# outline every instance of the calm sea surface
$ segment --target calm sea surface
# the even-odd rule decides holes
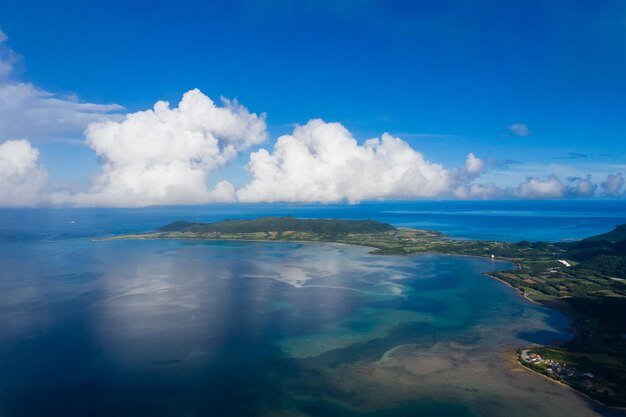
[[[593,405],[576,394],[519,368],[510,360],[513,349],[531,343],[545,343],[570,337],[567,320],[560,314],[526,302],[506,286],[483,275],[487,271],[511,268],[508,264],[473,258],[433,255],[373,256],[367,248],[332,244],[269,243],[254,242],[94,241],[94,237],[149,230],[175,220],[204,221],[288,214],[299,217],[372,218],[398,225],[440,230],[457,238],[516,240],[554,240],[578,238],[607,231],[626,220],[625,202],[559,202],[438,202],[366,204],[357,206],[243,206],[173,207],[134,210],[74,209],[0,209],[0,416],[331,416],[624,416]]]

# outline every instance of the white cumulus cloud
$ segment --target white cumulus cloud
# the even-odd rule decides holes
[[[571,178],[569,186],[567,190],[570,197],[592,197],[595,193],[597,188],[597,184],[593,183],[590,176],[583,178]]]
[[[345,127],[338,123],[329,123],[316,119],[296,128],[292,134],[279,137],[271,153],[264,149],[252,153],[248,169],[253,177],[252,181],[237,191],[238,201],[245,202],[332,202],[346,201],[354,203],[364,200],[380,199],[436,197],[448,191],[452,179],[450,173],[441,165],[427,161],[422,154],[411,148],[409,144],[388,134],[383,134],[381,138],[370,139],[360,145]],[[468,167],[477,169],[477,161],[470,161]]]
[[[211,193],[206,187],[207,173],[235,158],[241,150],[262,142],[267,138],[265,115],[257,116],[236,102],[223,99],[223,106],[217,106],[213,101],[196,89],[185,93],[177,108],[170,108],[169,103],[162,101],[157,102],[153,109],[129,114],[120,122],[111,121],[90,124],[86,131],[87,143],[102,160],[102,171],[94,180],[88,192],[70,195],[61,193],[53,195],[53,203],[86,206],[135,207],[164,204],[204,204],[212,199],[224,200],[229,190],[224,183]]]
[[[565,185],[562,183],[556,175],[551,175],[544,179],[530,177],[526,179],[526,181],[520,184],[513,192],[514,196],[521,198],[536,199],[540,199],[544,198],[549,199],[556,198],[560,198],[564,196],[566,189]]]
[[[470,174],[474,175],[478,174],[482,172],[484,168],[484,164],[482,160],[476,157],[473,153],[469,153],[466,160],[466,166],[465,164],[466,171]]]
[[[45,185],[47,177],[45,172],[38,164],[39,153],[37,149],[33,148],[27,140],[10,140],[6,141],[0,145],[0,206],[16,207],[21,206],[33,206],[41,203],[41,197],[42,189]]]
[[[624,184],[624,177],[620,172],[615,174],[609,174],[605,180],[601,184],[604,194],[610,196],[615,196],[619,195],[622,191]]]
[[[234,185],[228,181],[225,180],[218,183],[209,194],[209,201],[217,203],[231,203],[236,201],[236,194]]]
[[[460,199],[482,199],[480,200],[498,199],[507,197],[507,192],[492,182],[484,184],[476,183],[472,183],[460,186],[455,189],[453,194],[455,198]]]

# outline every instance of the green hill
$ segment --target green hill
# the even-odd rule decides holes
[[[606,241],[614,243],[621,242],[626,240],[626,224],[622,224],[617,226],[611,231],[607,233],[594,236],[584,239],[586,241]]]
[[[626,225],[618,225],[613,231],[603,234],[590,237],[577,242],[557,244],[567,252],[562,256],[580,263],[575,268],[587,274],[591,273],[620,278],[626,278]]]
[[[178,232],[209,233],[213,232],[224,233],[245,233],[294,231],[295,232],[310,232],[327,235],[354,233],[376,233],[396,230],[392,225],[372,220],[348,220],[326,219],[300,219],[287,216],[285,217],[267,217],[251,220],[229,220],[211,223],[193,223],[178,221],[157,229],[160,232]]]

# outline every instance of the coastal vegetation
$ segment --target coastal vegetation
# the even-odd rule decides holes
[[[268,217],[251,220],[230,220],[213,223],[176,222],[160,228],[155,232],[111,237],[107,240],[128,239],[251,240],[260,241],[308,241],[344,243],[372,247],[375,254],[406,254],[428,252],[485,257],[512,262],[518,266],[515,270],[494,272],[489,275],[506,283],[515,288],[528,299],[558,310],[570,317],[576,337],[558,346],[524,348],[526,359],[519,355],[520,363],[538,372],[569,385],[606,405],[626,407],[626,225],[618,226],[611,232],[574,242],[506,242],[450,239],[439,232],[397,227],[372,220],[300,219],[289,217]]]
[[[212,223],[192,223],[180,221],[162,227],[156,230],[162,232],[188,232],[201,234],[206,233],[236,233],[283,232],[289,231],[298,232],[309,232],[324,235],[334,235],[352,233],[373,233],[393,231],[395,228],[391,225],[371,220],[347,220],[325,219],[300,219],[289,216],[283,217],[266,217],[250,220],[228,220]]]

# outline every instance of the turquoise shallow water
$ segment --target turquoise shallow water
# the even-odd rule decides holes
[[[146,241],[93,242],[91,238],[111,229],[141,230],[147,223],[164,221],[162,213],[145,212],[141,222],[118,211],[12,212],[1,217],[0,291],[0,416],[488,416],[618,415],[592,406],[574,393],[513,367],[505,360],[511,347],[568,338],[568,322],[559,314],[525,302],[508,287],[483,275],[486,271],[511,267],[507,264],[472,258],[431,255],[393,256],[370,256],[367,248],[332,244]],[[64,217],[70,214],[78,228],[63,233]],[[6,230],[20,230],[24,233],[13,235]]]
[[[500,342],[511,341],[519,337],[526,342],[540,342],[567,337],[567,322],[558,315],[525,303],[504,286],[479,274],[500,265],[477,259],[440,256],[384,257],[369,256],[364,248],[333,245],[224,242],[191,243],[175,242],[95,242],[81,240],[39,244],[15,245],[2,253],[2,264],[13,272],[3,276],[0,304],[3,331],[0,337],[2,415],[253,415],[288,410],[314,415],[379,415],[371,410],[357,410],[341,390],[325,392],[307,384],[324,383],[323,371],[341,364],[377,360],[388,350],[405,343],[432,345],[441,341],[480,344],[512,320],[530,323],[513,328]],[[416,401],[413,410],[466,410],[466,406],[443,401],[438,405]],[[319,401],[309,401],[310,389],[320,396]],[[380,416],[396,408],[381,405]]]

